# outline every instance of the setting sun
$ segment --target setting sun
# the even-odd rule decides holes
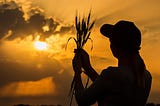
[[[48,48],[48,44],[45,42],[38,41],[34,42],[34,45],[37,50],[46,50]]]

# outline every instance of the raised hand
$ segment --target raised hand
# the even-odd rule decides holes
[[[84,70],[85,70],[84,73],[91,78],[92,82],[93,81],[99,76],[97,72],[95,71],[91,65],[89,56],[87,52],[85,50],[81,49],[78,51],[80,54],[81,59],[80,57],[81,61],[81,63]]]
[[[79,51],[81,59],[82,64],[82,68],[83,66],[84,70],[87,70],[91,68],[92,67],[90,62],[90,58],[88,54],[85,50],[81,49]]]
[[[74,52],[75,52],[75,55],[72,61],[72,64],[74,72],[80,74],[82,73],[82,69],[81,71],[82,65],[80,57],[81,59],[80,54],[80,53],[76,51],[76,48]]]

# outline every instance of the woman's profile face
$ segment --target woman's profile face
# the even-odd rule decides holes
[[[114,57],[118,58],[118,52],[117,54],[118,51],[116,47],[115,48],[114,44],[110,43],[110,48]]]
[[[110,48],[114,57],[118,59],[124,55],[121,54],[123,54],[122,50],[116,46],[112,43],[110,43]]]

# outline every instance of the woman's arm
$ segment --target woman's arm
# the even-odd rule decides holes
[[[100,84],[96,83],[95,82],[97,82],[99,78],[97,78],[97,80],[92,84],[89,88],[85,89],[84,88],[81,77],[81,74],[75,74],[76,79],[75,88],[74,87],[75,93],[75,98],[78,105],[79,106],[89,106],[93,104],[97,101],[97,96],[102,95],[98,93],[102,91],[104,90],[100,90],[99,87],[102,88]]]
[[[74,89],[75,93],[75,97],[78,105],[80,106],[81,101],[81,97],[83,96],[81,96],[84,91],[84,88],[81,77],[82,69],[81,71],[82,65],[81,64],[80,55],[79,54],[75,54],[75,55],[72,61],[72,64],[75,76],[74,75],[75,79],[75,84]]]
[[[86,75],[89,76],[92,81],[96,81],[95,80],[99,75],[94,69],[91,65],[90,63],[90,59],[88,54],[85,50],[81,49],[80,48],[80,52],[79,50],[81,59],[83,69],[84,69]]]
[[[79,105],[83,102],[81,100],[83,92],[84,92],[84,87],[82,81],[81,76],[82,75],[78,74],[76,76],[77,81],[76,79],[76,84],[74,90],[75,88],[75,98],[77,102],[78,106],[81,106]]]
[[[85,70],[85,74],[89,77],[90,77],[90,78],[94,83],[95,79],[100,75],[91,67],[90,67],[86,69],[83,70]]]
[[[76,77],[77,78],[75,88],[75,96],[78,106],[89,106],[93,104],[98,100],[100,99],[97,99],[103,97],[104,93],[106,89],[104,87],[104,80],[101,76],[97,77],[95,81],[89,86],[89,88],[84,89],[84,87],[82,83],[81,74],[77,74]]]
[[[74,73],[75,71],[75,84],[74,88],[75,92],[75,97],[78,105],[81,106],[89,106],[89,104],[96,102],[96,99],[90,99],[88,98],[92,97],[90,98],[96,98],[95,93],[97,92],[93,91],[94,89],[94,87],[90,87],[91,90],[88,91],[88,89],[86,93],[86,90],[84,88],[81,77],[82,69],[81,71],[83,65],[83,67],[84,71],[85,69],[85,74],[86,74],[90,77],[93,82],[94,82],[97,77],[99,76],[97,72],[91,67],[89,59],[89,54],[87,59],[87,56],[85,59],[85,57],[87,54],[84,50],[84,52],[85,54],[82,54],[83,53],[83,50],[81,54],[81,52],[81,51],[75,51],[75,57],[74,57],[72,62]],[[90,100],[86,100],[88,99],[89,99]],[[82,57],[83,55],[83,59]]]

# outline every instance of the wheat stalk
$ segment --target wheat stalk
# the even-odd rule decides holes
[[[91,11],[90,11],[87,18],[83,17],[82,19],[76,15],[75,20],[76,33],[76,37],[70,37],[67,42],[65,50],[66,48],[67,50],[67,46],[70,40],[73,39],[74,39],[75,42],[77,46],[77,49],[82,49],[88,40],[91,40],[92,44],[91,50],[92,48],[93,50],[93,41],[90,37],[91,31],[95,23],[95,20],[90,23]]]
[[[86,44],[88,40],[90,40],[92,44],[91,49],[92,51],[93,47],[93,41],[90,37],[91,33],[91,31],[95,23],[95,20],[91,22],[90,23],[91,18],[90,20],[91,16],[91,11],[90,11],[87,18],[85,17],[84,16],[81,20],[80,15],[79,18],[77,14],[75,17],[75,23],[76,33],[76,37],[70,37],[67,42],[66,47],[67,50],[67,46],[70,40],[73,39],[75,41],[77,48],[76,47],[77,51],[79,49],[83,49],[85,44]],[[74,93],[75,89],[75,84],[77,79],[76,76],[74,76],[71,84],[70,93],[69,93],[71,97],[71,99],[70,106],[71,106]],[[87,87],[89,80],[89,79],[88,77],[86,84],[85,88],[86,87]]]

